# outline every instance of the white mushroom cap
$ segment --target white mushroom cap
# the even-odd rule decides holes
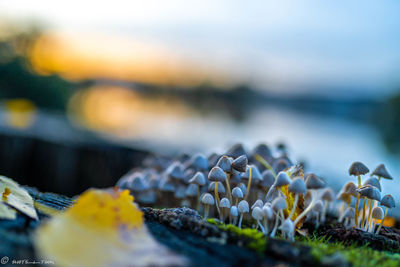
[[[267,170],[263,171],[265,172],[262,172],[263,181],[260,184],[261,186],[266,187],[271,187],[275,182],[275,178],[271,171]]]
[[[218,161],[216,166],[220,167],[224,172],[229,172],[231,171],[232,161],[228,156],[225,155],[221,157]]]
[[[290,184],[291,182],[291,180],[289,176],[286,172],[282,171],[280,172],[279,172],[276,178],[275,182],[275,186],[278,187],[279,187]]]
[[[287,207],[287,205],[286,200],[282,197],[278,197],[272,202],[272,206],[273,210],[277,211],[286,209]]]
[[[167,168],[166,173],[169,177],[174,178],[172,179],[182,180],[185,178],[184,173],[184,168],[180,162],[174,162]]]
[[[230,215],[234,217],[237,217],[238,215],[238,208],[235,206],[231,206],[230,211]]]
[[[230,199],[224,198],[223,197],[220,201],[220,207],[223,208],[230,208],[231,206],[231,204],[229,200]]]
[[[255,201],[252,206],[251,209],[254,209],[256,207],[261,207],[259,208],[263,207],[264,204],[262,200],[259,199]]]
[[[245,195],[247,191],[247,188],[245,184],[241,183],[237,186],[242,190],[243,195]]]
[[[294,230],[294,224],[292,220],[288,219],[286,219],[281,225],[279,228],[282,232],[288,233],[292,233]]]
[[[197,196],[197,189],[198,185],[194,184],[189,184],[187,188],[186,187],[185,195],[189,197],[193,197]]]
[[[208,189],[210,192],[214,192],[215,191],[215,187],[216,183],[218,183],[218,193],[222,193],[223,194],[225,193],[225,189],[224,185],[220,182],[211,182],[208,188]]]
[[[248,213],[249,211],[249,205],[247,201],[245,200],[243,200],[239,202],[238,207],[238,212],[241,213]]]
[[[350,207],[346,209],[343,215],[345,217],[350,218],[354,218],[355,214],[355,212],[354,208]]]
[[[298,177],[296,179],[295,177],[289,186],[289,191],[295,194],[304,194],[307,192],[307,188],[303,179],[304,178]]]
[[[262,220],[262,219],[264,215],[264,214],[261,208],[259,207],[255,207],[252,211],[252,217],[258,221],[258,220]]]
[[[262,208],[263,214],[264,212],[264,217],[265,217],[269,220],[271,220],[273,218],[274,214],[272,208],[269,206],[264,205]]]
[[[235,198],[240,198],[240,199],[244,197],[244,195],[242,191],[239,187],[236,187],[232,189],[232,196]]]
[[[207,193],[205,193],[202,197],[201,202],[206,205],[214,205],[214,198],[211,194]]]
[[[364,181],[363,185],[365,186],[366,185],[370,185],[376,187],[380,192],[381,190],[381,186],[379,181],[378,178],[374,177],[372,177],[368,178],[368,179]]]
[[[201,172],[197,172],[189,181],[189,183],[194,184],[198,184],[196,185],[202,186],[206,184],[206,179],[203,173]]]
[[[210,171],[208,175],[208,179],[211,181],[215,181],[224,182],[227,178],[226,174],[220,167],[216,166],[210,170]]]
[[[382,220],[384,217],[384,213],[382,208],[378,206],[372,209],[372,217],[373,219]]]
[[[323,210],[323,202],[320,200],[318,200],[314,205],[313,210],[317,212],[322,212]]]
[[[395,206],[395,202],[393,197],[391,196],[393,195],[387,194],[389,195],[385,195],[382,199],[381,198],[380,205],[384,206],[388,208],[394,208]]]
[[[199,170],[203,171],[208,170],[209,165],[208,162],[207,158],[202,154],[198,153],[191,157],[191,158],[188,165],[193,168],[197,170]]]
[[[321,199],[325,201],[331,202],[332,201],[335,199],[335,195],[332,189],[328,187],[324,189],[321,195]]]

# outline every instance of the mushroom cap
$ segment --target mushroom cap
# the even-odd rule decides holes
[[[256,207],[261,207],[259,208],[263,207],[264,204],[262,200],[258,199],[253,203],[253,204],[251,208],[252,209],[254,209]]]
[[[357,192],[361,193],[359,194],[370,199],[376,200],[379,201],[381,200],[381,195],[379,191],[376,187],[368,185],[366,186],[362,186],[362,187],[357,189]]]
[[[371,214],[373,219],[382,220],[384,216],[384,213],[382,208],[378,206],[377,206],[372,209],[372,214]]]
[[[186,186],[182,185],[181,185],[177,187],[174,193],[174,197],[178,199],[182,199],[186,197]]]
[[[267,144],[261,143],[255,147],[253,151],[253,155],[258,155],[265,159],[268,159],[272,157],[272,153],[270,149]]]
[[[293,179],[293,180],[290,184],[288,188],[289,191],[295,194],[304,194],[307,192],[307,188],[305,183],[302,177],[297,177]]]
[[[208,179],[211,181],[215,181],[224,182],[227,178],[226,174],[225,173],[220,167],[216,166],[210,170],[210,171],[208,175]]]
[[[209,193],[210,192],[214,192],[215,190],[216,183],[218,183],[218,193],[222,193],[223,194],[226,192],[225,189],[224,185],[220,182],[211,182],[208,188]]]
[[[230,172],[231,170],[232,165],[232,161],[228,156],[224,155],[218,161],[216,166],[220,167],[224,172]]]
[[[191,158],[188,165],[198,171],[204,171],[208,170],[209,166],[208,159],[202,154],[198,153],[191,157]]]
[[[262,181],[263,178],[262,178],[261,174],[258,169],[255,165],[248,165],[246,168],[246,172],[242,173],[241,179],[248,180],[250,177],[250,167],[251,169],[252,181],[254,181],[256,183],[260,181]]]
[[[363,185],[365,186],[366,185],[370,185],[376,187],[380,192],[381,190],[381,186],[379,180],[375,177],[372,177],[368,178],[368,179],[364,181]]]
[[[375,175],[379,177],[381,177],[383,178],[392,180],[393,178],[388,172],[384,164],[379,164],[374,170],[371,175]]]
[[[231,216],[236,217],[238,216],[238,210],[237,206],[231,206],[230,210],[230,214]]]
[[[281,193],[279,189],[279,188],[274,185],[270,187],[265,197],[265,202],[271,202],[275,199],[281,195]]]
[[[240,199],[244,197],[244,195],[242,191],[239,187],[236,187],[232,189],[232,196],[235,198],[240,198]]]
[[[238,171],[234,169],[231,169],[231,173],[229,181],[231,182],[229,183],[235,184],[239,184],[241,181],[241,172]]]
[[[211,194],[207,193],[206,193],[202,196],[201,200],[202,204],[209,205],[214,205],[214,198]]]
[[[183,180],[185,177],[184,173],[184,169],[181,163],[179,162],[174,162],[167,168],[166,173],[169,177],[178,180]]]
[[[350,167],[349,170],[349,174],[354,176],[363,175],[369,172],[369,170],[363,163],[359,162],[353,162]]]
[[[282,171],[280,172],[279,172],[276,178],[275,182],[275,186],[277,187],[281,187],[287,185],[289,185],[291,182],[291,180],[289,176],[286,172]]]
[[[268,219],[269,220],[271,220],[273,218],[274,214],[273,209],[272,210],[271,206],[266,206],[265,204],[262,208],[263,214],[264,212],[264,217]]]
[[[166,176],[164,176],[161,180],[159,184],[159,187],[160,191],[171,192],[175,192],[176,188],[173,182]]]
[[[267,170],[263,171],[265,172],[262,172],[263,181],[258,185],[261,185],[263,187],[270,187],[274,184],[275,180],[275,178],[271,171]]]
[[[130,181],[128,185],[128,188],[133,191],[135,192],[139,192],[144,191],[150,189],[150,187],[148,183],[143,177],[142,175],[138,173],[138,174],[133,176]]]
[[[357,191],[357,187],[353,182],[349,182],[345,184],[342,189],[343,192],[348,193],[355,197],[357,197],[358,193]]]
[[[189,197],[196,197],[197,195],[197,191],[198,185],[193,183],[191,185],[190,183],[186,189],[185,194],[185,195]]]
[[[319,177],[316,175],[312,173],[306,177],[306,178],[305,182],[308,189],[321,189],[325,187],[326,185],[324,181]]]
[[[272,166],[275,172],[278,173],[284,170],[290,166],[290,162],[285,158],[280,158],[275,160],[274,159],[273,165],[274,166]]]
[[[231,206],[231,204],[229,200],[230,199],[224,198],[223,197],[220,201],[220,207],[223,208],[230,208]]]
[[[208,162],[208,166],[215,166],[217,163],[220,157],[220,155],[214,152],[215,153],[211,153],[207,158]]]
[[[242,144],[240,143],[236,143],[238,144],[233,145],[225,154],[231,157],[236,158],[242,155],[247,155],[247,154]]]
[[[201,172],[197,172],[193,177],[193,178],[189,180],[189,183],[194,184],[198,184],[196,185],[202,186],[206,184],[206,179],[203,173]]]
[[[393,197],[391,197],[393,196],[389,194],[384,196],[383,196],[380,202],[380,205],[384,206],[388,208],[394,208],[395,206],[395,202]]]
[[[332,201],[335,199],[335,195],[332,189],[328,187],[324,189],[321,195],[321,199],[325,201],[331,202]]]
[[[287,208],[287,204],[285,199],[282,197],[277,197],[277,199],[276,197],[272,203],[272,206],[273,210],[277,211],[282,210]]]
[[[241,183],[237,185],[239,186],[238,187],[242,190],[243,195],[245,195],[247,191],[247,188],[245,184]]]
[[[294,224],[292,220],[288,219],[287,219],[280,225],[279,229],[283,232],[287,233],[291,233],[294,232]]]
[[[318,200],[318,202],[317,200],[313,207],[313,210],[316,212],[322,212],[324,207],[322,200]]]
[[[248,163],[248,159],[247,159],[246,155],[241,155],[234,160],[231,165],[233,169],[234,169],[239,172],[246,172],[246,167]]]
[[[249,211],[249,205],[247,201],[245,200],[241,200],[238,205],[238,212],[241,213],[248,213]]]
[[[337,198],[339,200],[341,200],[345,202],[346,203],[350,204],[351,200],[351,195],[352,194],[345,192],[342,191],[338,193]]]
[[[350,207],[346,209],[343,215],[345,217],[350,218],[354,218],[355,216],[355,212],[354,208]]]
[[[258,221],[261,220],[262,220],[262,219],[264,215],[264,214],[261,208],[257,206],[258,207],[256,207],[252,210],[252,214],[251,214],[254,219]]]

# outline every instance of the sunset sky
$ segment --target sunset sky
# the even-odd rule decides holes
[[[188,83],[207,80],[232,83],[249,82],[257,88],[282,92],[302,89],[331,87],[348,87],[351,92],[362,92],[368,95],[387,94],[399,87],[400,79],[400,1],[254,1],[250,6],[248,1],[129,1],[115,0],[110,2],[94,1],[22,1],[2,0],[0,4],[0,16],[15,21],[25,21],[34,20],[43,23],[58,43],[54,50],[42,54],[49,60],[50,53],[57,53],[56,58],[63,66],[55,62],[52,67],[70,77],[89,76],[96,74],[123,79],[132,78],[140,81],[173,82],[180,80]]]

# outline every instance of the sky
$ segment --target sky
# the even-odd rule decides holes
[[[161,45],[173,54],[204,66],[208,66],[229,74],[232,80],[239,82],[248,82],[261,89],[285,91],[302,90],[320,90],[334,94],[327,89],[314,89],[342,87],[345,94],[347,86],[350,93],[362,92],[373,96],[389,94],[400,87],[400,1],[250,1],[213,1],[209,0],[195,1],[182,1],[178,0],[164,1],[129,1],[117,0],[111,1],[39,0],[35,1],[23,0],[0,0],[0,16],[15,20],[35,20],[44,23],[48,29],[88,36],[94,33],[100,35],[105,39],[138,40],[145,43]]]

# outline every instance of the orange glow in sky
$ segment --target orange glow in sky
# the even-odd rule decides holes
[[[159,45],[155,43],[130,39],[126,40],[107,38],[105,36],[61,33],[45,34],[37,41],[33,48],[30,56],[32,64],[35,70],[43,74],[57,73],[66,78],[76,80],[100,78],[168,85],[193,85],[207,81],[222,84],[227,80],[219,71],[182,57],[179,53],[171,48]]]

